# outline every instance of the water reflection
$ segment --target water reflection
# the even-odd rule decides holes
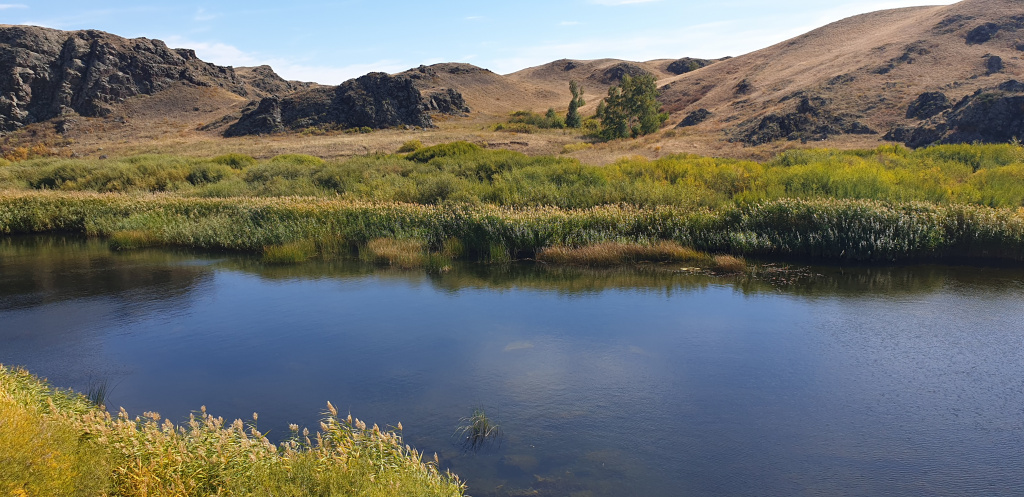
[[[1021,329],[1024,273],[1018,269],[923,266],[895,268],[805,268],[780,276],[725,278],[688,274],[671,267],[595,271],[522,264],[497,268],[465,263],[444,274],[380,270],[353,261],[269,268],[246,256],[159,251],[110,254],[102,242],[65,238],[11,238],[0,241],[0,362],[22,364],[64,386],[85,388],[87,377],[107,377],[115,386],[109,401],[136,413],[152,409],[179,420],[201,404],[226,417],[245,417],[259,409],[261,423],[283,435],[290,421],[314,427],[327,399],[364,420],[383,425],[405,424],[407,440],[428,453],[437,451],[443,464],[469,479],[472,495],[870,494],[1003,495],[1024,492],[1024,365]],[[476,454],[464,453],[450,438],[460,419],[482,407],[504,430],[502,447]]]

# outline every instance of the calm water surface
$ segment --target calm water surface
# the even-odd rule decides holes
[[[0,239],[0,363],[24,366],[59,386],[84,389],[104,379],[113,387],[107,401],[137,414],[152,410],[179,421],[204,404],[213,414],[248,419],[255,410],[271,438],[286,435],[289,422],[315,427],[327,400],[371,424],[406,426],[405,439],[466,479],[473,496],[541,495],[616,496],[689,495],[1024,495],[1024,271],[1019,269],[918,266],[909,268],[813,268],[817,275],[789,283],[728,279],[662,272],[555,270],[525,266],[499,268],[465,265],[441,276],[379,270],[350,262],[275,269],[243,257],[157,251],[112,254],[102,242],[58,237]],[[481,407],[504,427],[504,444],[479,453],[463,453],[450,439],[459,419]]]

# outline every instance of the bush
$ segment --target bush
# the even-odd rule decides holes
[[[270,161],[272,163],[284,163],[298,166],[315,167],[323,164],[325,160],[314,156],[302,154],[284,154],[273,157]]]
[[[576,152],[593,148],[593,144],[584,142],[568,144],[566,144],[560,153],[565,154]]]
[[[443,157],[449,157],[473,154],[483,151],[483,148],[475,144],[463,141],[449,143],[436,145],[419,149],[412,153],[406,156],[407,160],[422,162],[428,162],[436,158]]]
[[[404,143],[395,153],[407,153],[414,152],[424,147],[423,143],[419,140],[411,140]]]
[[[243,154],[232,153],[230,154],[221,155],[211,159],[212,163],[228,166],[234,169],[243,169],[247,167],[255,166],[258,162],[256,159],[251,156]]]

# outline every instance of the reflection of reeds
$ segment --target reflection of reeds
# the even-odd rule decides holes
[[[500,445],[503,438],[503,433],[500,427],[491,420],[482,409],[475,409],[471,416],[460,419],[459,424],[453,436],[457,442],[464,450],[476,452],[492,444]]]

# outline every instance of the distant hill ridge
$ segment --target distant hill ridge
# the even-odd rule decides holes
[[[498,121],[514,110],[563,110],[569,101],[568,81],[575,80],[585,88],[588,104],[582,111],[590,113],[609,88],[627,75],[650,74],[657,78],[663,105],[676,132],[663,134],[662,140],[697,140],[753,146],[788,141],[814,141],[850,136],[862,143],[893,141],[919,146],[937,142],[1000,141],[1024,137],[1024,18],[1024,2],[1017,0],[966,0],[954,5],[887,10],[851,17],[750,54],[716,60],[687,57],[640,62],[605,59],[586,61],[563,59],[502,76],[469,64],[448,63],[414,68],[398,74],[372,73],[334,87],[286,81],[268,67],[242,68],[223,67],[200,61],[190,49],[171,49],[158,40],[124,38],[93,30],[67,32],[26,26],[0,26],[0,133],[62,116],[109,116],[119,109],[152,109],[148,115],[190,123],[206,119],[200,129],[229,136],[277,133],[316,127],[431,127],[437,114]],[[130,107],[137,96],[168,94],[168,88],[187,95]],[[219,98],[206,112],[221,112],[219,121],[196,115],[203,99]]]

